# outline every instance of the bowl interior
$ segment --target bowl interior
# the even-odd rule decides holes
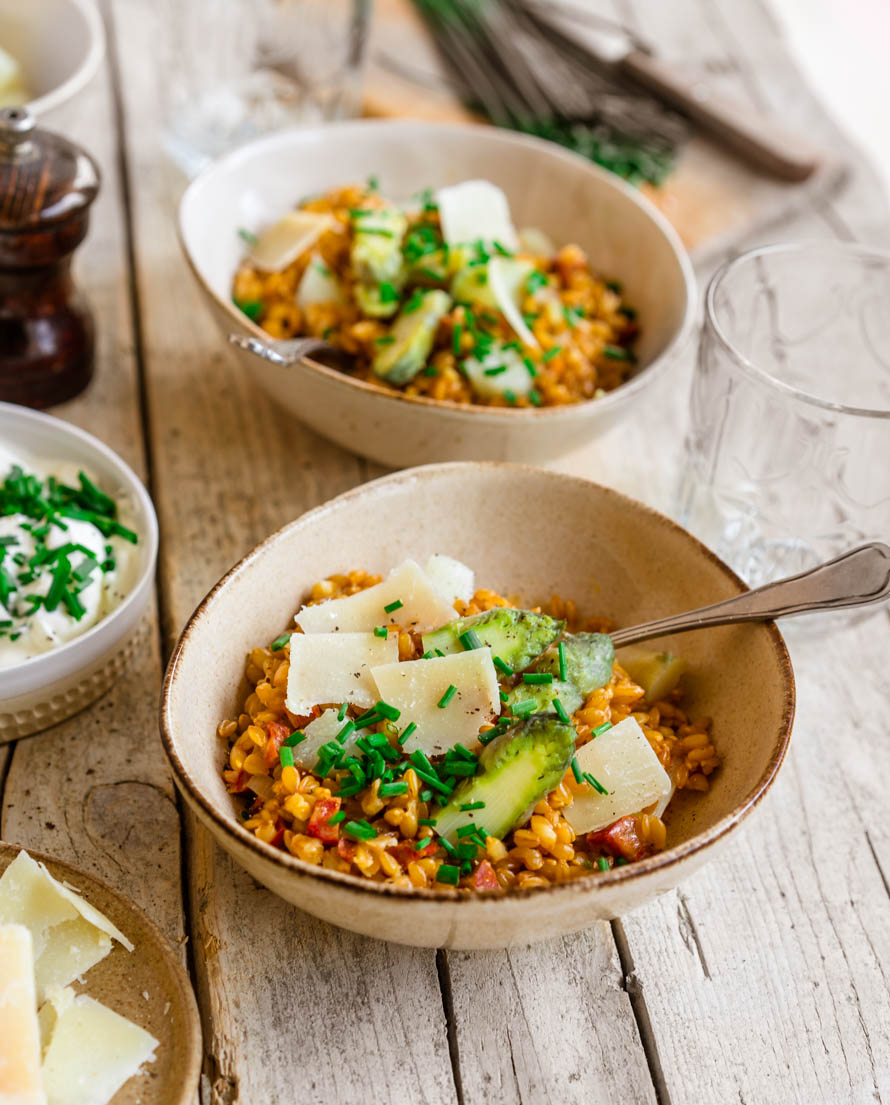
[[[219,775],[225,752],[214,732],[221,718],[238,714],[245,691],[243,667],[247,649],[271,641],[287,627],[311,584],[327,575],[360,567],[384,573],[407,556],[422,562],[435,551],[455,556],[475,568],[477,582],[533,604],[555,594],[575,599],[584,614],[610,616],[621,626],[688,609],[735,594],[743,588],[730,571],[684,530],[632,500],[588,482],[540,470],[504,465],[449,464],[407,471],[352,491],[286,527],[243,560],[207,598],[185,632],[170,669],[164,715],[168,747],[181,780],[209,813],[213,809],[244,842],[287,865],[300,863],[262,846],[236,822],[235,807]],[[673,848],[708,830],[719,832],[724,818],[738,819],[772,776],[783,756],[793,705],[793,682],[784,645],[774,626],[747,625],[687,634],[664,642],[690,662],[685,706],[692,716],[710,715],[714,720],[714,740],[724,760],[708,794],[682,795],[671,807],[668,839]]]
[[[90,0],[0,0],[0,43],[20,64],[32,99],[29,106],[39,111],[45,106],[56,106],[56,97],[52,105],[41,104],[41,100],[77,76],[87,66],[92,69],[94,56],[97,63],[102,50],[101,21]],[[71,93],[77,90],[72,84]]]
[[[403,201],[420,191],[475,178],[490,179],[507,193],[516,227],[535,226],[547,232],[558,245],[576,242],[585,249],[596,272],[622,282],[628,302],[639,310],[642,332],[638,351],[642,368],[663,354],[682,329],[689,309],[688,263],[672,229],[650,203],[612,175],[552,144],[486,127],[402,122],[362,121],[286,132],[255,142],[229,156],[197,179],[185,194],[180,211],[182,241],[200,280],[242,329],[249,324],[231,302],[231,281],[245,248],[237,229],[258,230],[308,196],[377,175],[383,195]]]

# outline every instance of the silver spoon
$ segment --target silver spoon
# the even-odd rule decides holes
[[[753,621],[771,620],[780,617],[807,613],[832,611],[873,604],[890,597],[890,547],[882,543],[874,542],[856,548],[812,569],[693,611],[671,616],[613,632],[610,636],[616,648],[663,635],[722,625]]]
[[[348,357],[343,350],[319,338],[309,337],[278,341],[267,341],[251,336],[234,333],[230,333],[227,338],[231,344],[248,351],[274,364],[281,366],[293,365],[309,355],[321,353],[343,359]]]

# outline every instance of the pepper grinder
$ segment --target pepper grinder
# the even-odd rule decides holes
[[[61,136],[36,128],[33,116],[22,107],[0,109],[0,399],[41,409],[69,399],[82,392],[92,378],[94,357],[94,324],[86,301],[72,283],[70,269],[72,254],[87,233],[90,207],[99,190],[100,175],[96,163],[87,153]]]

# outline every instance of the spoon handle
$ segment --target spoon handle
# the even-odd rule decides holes
[[[814,612],[837,610],[877,603],[890,596],[890,547],[876,541],[851,550],[832,560],[800,574],[779,580],[706,607],[613,632],[611,635],[615,648],[663,635],[714,626],[750,621],[771,620],[778,617]]]

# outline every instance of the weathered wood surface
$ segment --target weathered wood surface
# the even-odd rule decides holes
[[[431,953],[365,940],[316,922],[259,888],[192,823],[183,839],[155,734],[159,660],[154,645],[140,667],[93,709],[52,732],[0,753],[4,838],[49,850],[91,868],[147,906],[175,940],[182,933],[179,848],[184,838],[189,938],[205,1030],[208,1103],[299,1100],[572,1105],[727,1102],[823,1105],[890,1101],[890,836],[884,815],[890,755],[881,724],[887,654],[887,615],[879,615],[831,636],[793,634],[791,645],[798,675],[799,716],[789,763],[763,808],[722,856],[675,893],[611,926],[599,924],[581,936],[503,953]],[[115,0],[110,37],[119,56],[123,146],[117,149],[107,75],[75,109],[71,127],[103,161],[106,185],[80,269],[103,320],[100,377],[90,394],[61,413],[98,433],[140,469],[147,454],[162,530],[159,605],[165,652],[197,601],[225,569],[263,536],[313,505],[379,473],[377,469],[312,435],[254,389],[223,346],[179,253],[173,219],[182,182],[160,151],[156,54],[158,6],[149,0]],[[759,4],[727,0],[603,0],[599,7],[643,28],[667,56],[683,60],[753,107],[776,111],[849,156],[854,155],[791,67],[771,19]],[[669,503],[685,425],[685,396],[695,351],[690,347],[622,436],[640,464],[609,465],[606,441],[565,460],[560,467],[603,480],[662,507]],[[799,215],[757,239],[829,236],[890,240],[887,208],[871,175],[856,165],[849,189],[835,200],[811,201]],[[131,204],[123,203],[117,156],[128,172]],[[131,232],[136,270],[130,272],[124,245]],[[135,280],[135,319],[131,316],[130,279]]]
[[[131,671],[101,700],[76,717],[46,733],[17,743],[9,752],[10,761],[2,796],[2,839],[45,851],[84,867],[109,882],[140,904],[176,944],[184,939],[181,882],[181,833],[173,787],[156,735],[156,708],[160,661],[156,620],[153,611],[145,651]],[[76,276],[97,317],[98,341],[96,380],[84,395],[54,412],[102,438],[142,475],[145,471],[140,387],[134,343],[126,243],[127,227],[117,160],[116,115],[110,69],[106,66],[78,101],[55,114],[46,124],[86,146],[100,162],[103,188],[93,210],[90,234],[76,261]]]

